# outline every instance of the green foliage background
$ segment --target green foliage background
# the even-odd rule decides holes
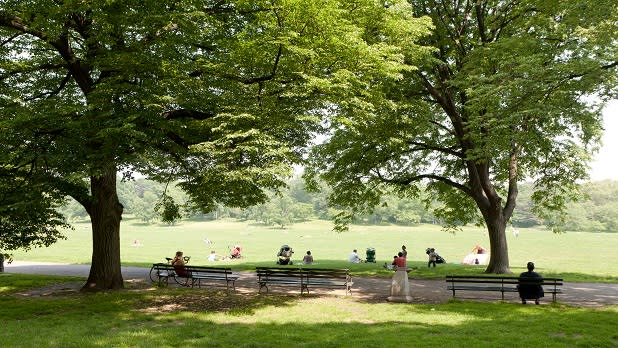
[[[288,181],[288,187],[275,193],[271,191],[269,202],[245,209],[227,207],[219,205],[213,212],[205,215],[190,208],[186,195],[175,185],[166,185],[143,179],[118,183],[119,198],[128,214],[146,224],[155,224],[160,222],[160,216],[155,209],[156,205],[162,201],[163,194],[171,198],[177,203],[184,207],[180,220],[213,220],[228,218],[254,222],[268,226],[288,227],[295,223],[318,218],[326,220],[331,219],[338,211],[328,205],[328,187],[324,186],[321,193],[308,193],[302,180],[298,178]],[[580,201],[567,204],[569,214],[565,227],[565,231],[600,232],[618,232],[618,203],[615,199],[618,195],[618,182],[607,180],[583,184],[583,190],[586,194]],[[427,210],[420,198],[401,198],[394,194],[383,197],[382,204],[375,208],[373,213],[360,216],[355,222],[362,224],[394,224],[406,226],[413,226],[419,224],[440,224],[440,220]],[[522,184],[512,222],[513,228],[542,227],[552,222],[533,214],[531,197],[531,184]],[[60,210],[69,221],[80,221],[88,216],[82,207],[72,200],[68,200]]]

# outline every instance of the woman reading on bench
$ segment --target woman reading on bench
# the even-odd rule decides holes
[[[187,286],[189,286],[189,282],[191,277],[191,274],[186,270],[185,266],[186,264],[185,259],[183,256],[183,252],[181,251],[177,251],[175,256],[171,263],[174,268],[174,270],[178,276],[182,277],[186,277],[186,282],[182,285]]]

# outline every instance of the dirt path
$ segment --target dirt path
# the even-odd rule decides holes
[[[609,305],[618,305],[618,284],[590,283],[565,283],[563,287],[563,294],[558,294],[558,302],[576,306],[595,307]],[[89,265],[77,265],[53,263],[15,261],[11,264],[5,265],[5,273],[65,275],[70,275],[87,277],[90,267]],[[446,290],[446,281],[439,280],[410,279],[412,303],[424,304],[433,303],[443,303],[452,298],[452,294]],[[390,292],[390,279],[378,278],[363,278],[355,277],[353,288],[353,296],[358,299],[373,302],[386,302]],[[139,282],[149,282],[149,269],[137,267],[122,267],[124,281]],[[237,292],[254,292],[258,291],[255,273],[249,272],[240,272],[240,279],[236,282]],[[458,292],[458,298],[467,299],[496,301],[500,300],[500,293],[464,293],[462,298]],[[39,295],[52,292],[77,291],[82,284],[74,283],[61,284],[45,289],[40,289]],[[517,293],[510,293],[505,295],[507,301],[518,302]],[[332,294],[343,294],[343,290],[332,290]],[[551,298],[546,298],[541,304],[547,304]],[[286,291],[278,288],[272,291]],[[326,292],[320,288],[320,293]]]

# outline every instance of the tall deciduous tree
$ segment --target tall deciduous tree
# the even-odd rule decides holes
[[[84,290],[115,289],[123,287],[120,265],[120,221],[124,210],[117,197],[116,180],[118,171],[129,178],[134,170],[162,183],[177,179],[196,205],[206,212],[220,203],[229,206],[246,206],[265,201],[265,190],[281,187],[292,163],[301,161],[302,149],[319,123],[319,113],[332,105],[332,95],[347,95],[368,85],[368,80],[385,80],[396,77],[404,66],[401,50],[378,39],[379,31],[366,36],[366,26],[393,35],[424,28],[398,11],[384,8],[383,2],[371,0],[275,0],[215,0],[140,1],[130,0],[86,1],[2,0],[0,10],[0,109],[2,132],[0,143],[0,170],[6,180],[1,181],[0,193],[11,192],[14,177],[32,194],[21,197],[21,203],[33,202],[46,207],[69,195],[85,207],[92,221],[93,254],[91,268]],[[32,222],[41,226],[49,222],[37,214]],[[9,212],[15,200],[2,200],[1,205]],[[8,215],[7,221],[19,222],[20,215]]]
[[[420,192],[415,183],[426,183],[432,194],[427,198],[442,201],[434,213],[453,227],[470,221],[487,225],[492,256],[486,271],[492,273],[509,273],[510,269],[505,227],[514,212],[519,180],[529,178],[535,181],[533,200],[540,211],[563,212],[567,201],[576,195],[578,181],[587,177],[587,164],[591,152],[595,150],[602,130],[600,105],[591,102],[615,95],[618,54],[618,8],[612,0],[531,0],[513,1],[491,0],[410,0],[416,16],[429,16],[436,28],[426,42],[435,49],[427,59],[408,56],[408,63],[420,66],[397,83],[377,81],[371,88],[381,88],[385,97],[380,107],[367,108],[349,103],[339,105],[336,116],[332,118],[332,137],[316,149],[313,169],[308,174],[322,173],[324,178],[334,186],[333,203],[351,208],[338,222],[346,222],[354,212],[373,209],[388,186],[394,186],[404,195],[416,195]]]

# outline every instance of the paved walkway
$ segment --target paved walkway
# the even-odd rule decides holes
[[[558,302],[576,306],[596,307],[607,305],[618,305],[618,284],[592,283],[565,283],[563,287],[563,294],[558,294]],[[5,272],[10,273],[64,275],[70,275],[87,277],[91,266],[85,265],[15,261],[11,264],[5,264]],[[410,279],[411,292],[413,303],[443,303],[451,299],[451,292],[446,290],[446,282],[442,280],[430,280]],[[390,279],[378,278],[364,278],[354,277],[353,297],[372,302],[385,302],[390,293]],[[257,280],[254,272],[240,272],[240,277],[236,283],[238,292],[257,292]],[[149,281],[149,269],[138,267],[122,267],[124,280]],[[464,295],[463,299],[486,300],[500,300],[500,293],[477,293],[471,292]],[[508,301],[518,302],[517,293],[504,294]],[[343,294],[343,290],[333,290],[333,294]],[[541,304],[546,304],[551,299],[547,298]],[[272,291],[280,291],[278,288]]]

